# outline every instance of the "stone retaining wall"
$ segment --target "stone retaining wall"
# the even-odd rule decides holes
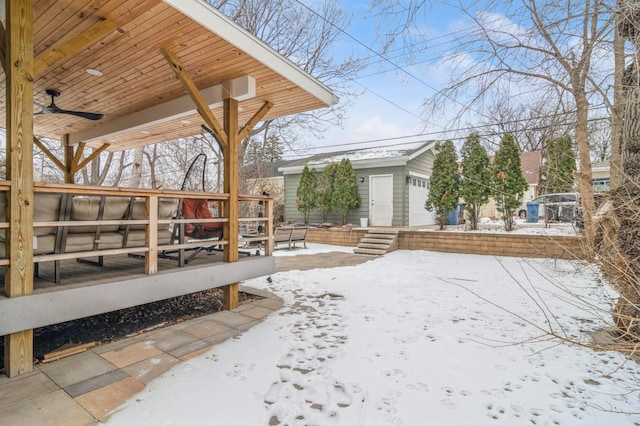
[[[569,259],[584,258],[583,250],[580,238],[575,236],[548,236],[498,233],[417,231],[403,230],[399,232],[398,249],[435,251],[444,252],[504,256],[560,258]],[[317,243],[338,245],[355,247],[368,230],[362,229],[330,229],[310,228],[307,237],[307,241]]]
[[[327,244],[356,247],[360,241],[367,233],[367,229],[351,229],[333,228],[329,229],[323,228],[309,228],[308,231],[306,241],[314,243]]]

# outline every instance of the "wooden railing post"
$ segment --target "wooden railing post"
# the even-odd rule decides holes
[[[156,274],[158,270],[158,196],[148,196],[145,203],[147,216],[149,221],[145,228],[145,246],[149,249],[145,256],[145,274]]]
[[[264,201],[264,208],[265,210],[264,215],[267,220],[264,224],[264,235],[266,239],[264,243],[265,245],[265,255],[270,257],[273,253],[273,248],[274,244],[272,236],[273,236],[273,199],[268,199]]]

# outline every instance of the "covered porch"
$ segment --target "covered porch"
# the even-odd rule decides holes
[[[0,183],[6,202],[6,216],[0,220],[5,250],[0,262],[4,268],[5,286],[4,297],[0,297],[0,334],[5,336],[5,374],[13,376],[33,370],[33,328],[216,287],[224,288],[226,310],[236,307],[239,281],[271,273],[276,269],[272,256],[272,198],[239,194],[238,145],[260,121],[336,104],[334,93],[202,0],[66,1],[35,2],[28,0],[6,0],[0,10],[5,12],[0,60],[5,75],[0,114],[6,115],[6,180]],[[224,154],[223,193],[123,188],[76,186],[75,176],[104,150],[121,150],[199,134],[204,126],[212,131]],[[184,237],[183,228],[194,220],[166,213],[186,199],[202,199],[218,205],[219,216],[197,222],[222,224],[222,237],[203,241]],[[65,264],[78,259],[97,260],[96,269],[125,258],[133,271],[100,279],[94,274],[65,283]],[[33,182],[33,144],[64,172],[65,184]],[[243,256],[238,247],[242,222],[262,223],[263,233],[252,240],[263,244],[265,256]],[[242,202],[261,204],[264,210],[256,217],[239,217]],[[59,158],[47,148],[40,138],[59,140],[64,148],[64,158]],[[204,246],[203,260],[185,266],[184,256]],[[77,216],[78,204],[91,204],[98,215]],[[58,206],[51,216],[41,216],[45,199]],[[54,283],[36,277],[46,275],[44,265],[53,270]],[[168,252],[176,259],[165,259]]]

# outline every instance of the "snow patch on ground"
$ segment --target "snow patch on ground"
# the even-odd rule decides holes
[[[509,258],[399,250],[357,266],[276,273],[269,284],[263,277],[244,284],[277,293],[286,303],[282,309],[242,335],[216,346],[207,354],[178,365],[127,402],[106,424],[117,425],[271,424],[380,425],[436,424],[440,425],[587,424],[633,425],[639,423],[640,371],[637,364],[618,352],[598,351],[549,337],[549,331],[576,341],[590,343],[590,332],[605,328],[617,296],[588,263],[559,260]],[[311,247],[308,252],[326,248]]]

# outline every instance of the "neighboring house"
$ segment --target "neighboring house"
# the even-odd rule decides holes
[[[362,202],[359,208],[350,212],[348,222],[352,224],[361,224],[361,219],[367,219],[368,226],[422,226],[436,223],[433,214],[425,209],[424,205],[428,195],[430,178],[435,154],[435,141],[402,144],[397,146],[372,148],[320,154],[294,161],[278,170],[284,174],[284,219],[288,222],[303,222],[303,215],[296,209],[296,194],[303,168],[306,164],[320,176],[325,166],[333,162],[340,162],[344,157],[351,161],[357,177]],[[315,209],[311,212],[309,222],[320,223],[321,217],[319,209]],[[334,223],[341,223],[339,212],[333,212],[328,215],[327,220]]]
[[[606,192],[610,190],[610,164],[608,160],[601,162],[592,164],[592,183],[594,192]]]
[[[284,219],[284,180],[283,173],[279,171],[279,168],[291,164],[293,160],[277,160],[270,162],[262,162],[255,165],[245,167],[243,171],[244,185],[243,192],[248,194],[259,195],[265,192],[273,197],[273,214],[275,222],[282,222]],[[246,215],[251,215],[254,210],[249,210]]]
[[[521,153],[521,167],[523,175],[529,186],[528,187],[523,196],[523,205],[517,209],[516,214],[520,214],[523,210],[526,216],[526,203],[536,198],[539,194],[540,171],[542,166],[542,151],[539,150],[535,151]],[[497,211],[493,198],[491,198],[488,203],[482,206],[480,210],[480,216],[499,217],[502,215]],[[493,156],[490,160],[493,161]]]

